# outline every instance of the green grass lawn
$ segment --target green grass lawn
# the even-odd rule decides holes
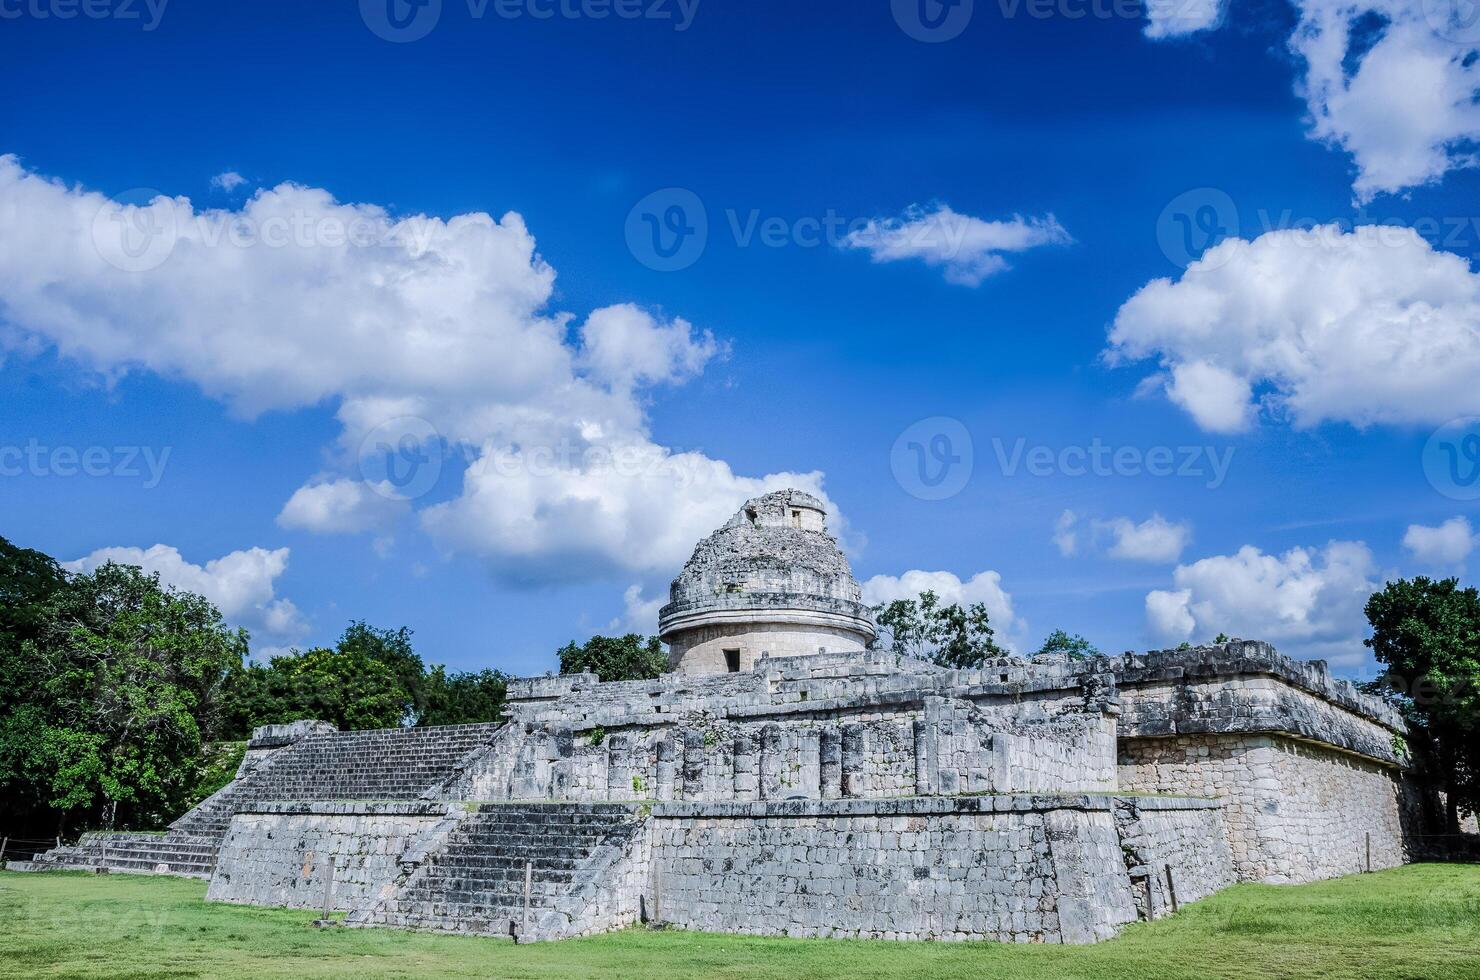
[[[507,941],[385,930],[315,930],[312,913],[203,903],[204,883],[163,876],[0,873],[0,977],[328,977],[635,978],[883,978],[890,977],[1154,980],[1229,978],[1480,978],[1480,866],[1430,864],[1296,887],[1241,885],[1187,907],[1175,918],[1128,927],[1116,940],[1085,947],[778,939],[637,930],[559,943],[516,946]]]

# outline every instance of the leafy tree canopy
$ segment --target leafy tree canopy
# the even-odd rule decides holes
[[[1055,629],[1046,639],[1034,656],[1041,656],[1062,654],[1067,656],[1072,660],[1083,660],[1100,655],[1100,651],[1080,634],[1070,634],[1061,629]]]
[[[409,724],[440,725],[498,721],[501,715],[507,677],[496,671],[448,674],[441,665],[428,669],[413,647],[410,629],[382,630],[357,620],[346,629],[335,647],[290,652],[263,664],[247,664],[235,671],[229,680],[218,738],[247,738],[254,727],[309,718],[331,722],[342,730],[392,727]]]
[[[215,607],[201,597],[169,588],[136,567],[107,563],[90,574],[58,577],[55,562],[6,544],[0,551],[4,636],[0,644],[0,683],[11,701],[0,727],[0,794],[21,822],[49,812],[62,822],[71,813],[108,827],[120,822],[154,824],[179,811],[192,783],[203,732],[215,708],[225,678],[246,653],[246,633],[226,627]]]
[[[1446,789],[1450,829],[1457,827],[1457,811],[1480,812],[1480,596],[1474,587],[1461,588],[1456,579],[1434,580],[1420,577],[1392,582],[1369,598],[1365,610],[1374,634],[1366,643],[1386,670],[1383,678],[1368,687],[1401,707],[1411,722],[1432,740],[1436,776]]]
[[[589,672],[596,674],[602,682],[655,678],[667,670],[667,658],[658,637],[631,633],[618,637],[594,636],[579,647],[573,640],[558,651],[561,674]]]
[[[1009,656],[996,642],[987,611],[982,603],[974,603],[963,609],[959,604],[941,605],[936,593],[926,590],[916,599],[894,600],[874,608],[876,623],[884,632],[883,644],[896,653],[927,660],[951,669],[965,669],[985,665]]]

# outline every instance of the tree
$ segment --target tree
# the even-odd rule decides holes
[[[48,717],[41,704],[32,703],[44,695],[35,646],[48,632],[55,613],[54,599],[67,585],[67,574],[53,559],[42,552],[21,548],[0,536],[0,824],[12,832],[43,833],[50,830],[55,820],[49,801],[46,736]]]
[[[228,683],[227,702],[219,737],[245,739],[255,727],[309,718],[330,722],[342,730],[396,727],[409,720],[414,709],[413,697],[393,669],[363,648],[333,649],[322,647],[280,655],[266,664],[250,664],[233,673]]]
[[[341,636],[335,648],[341,653],[366,657],[386,667],[397,680],[409,699],[408,722],[421,713],[424,706],[423,686],[426,678],[426,665],[412,647],[412,631],[405,627],[394,630],[373,628],[362,621],[352,621]]]
[[[1055,629],[1045,640],[1034,656],[1044,656],[1061,654],[1066,655],[1072,660],[1083,660],[1100,655],[1100,651],[1081,635],[1068,633],[1061,629]]]
[[[430,726],[494,722],[502,720],[508,677],[500,671],[488,670],[447,674],[444,667],[438,665],[428,672],[423,685],[424,699],[417,726]]]
[[[1446,790],[1446,822],[1451,833],[1458,830],[1458,811],[1480,812],[1480,596],[1474,587],[1460,589],[1457,579],[1437,581],[1420,577],[1390,582],[1367,600],[1365,611],[1374,633],[1366,642],[1386,670],[1383,678],[1368,687],[1402,708],[1411,725],[1428,739],[1439,782]]]
[[[18,652],[5,659],[3,682],[15,701],[0,728],[0,782],[23,809],[51,811],[62,828],[69,816],[81,810],[109,828],[119,823],[154,825],[180,812],[191,784],[202,731],[226,674],[246,654],[246,633],[228,628],[215,608],[202,597],[165,586],[136,567],[106,564],[89,575],[72,576],[44,602],[44,609],[7,609],[6,624],[22,623]],[[14,632],[4,645],[16,650]],[[35,571],[34,556],[21,556]]]
[[[352,621],[333,648],[296,649],[265,664],[245,664],[232,672],[225,685],[227,693],[213,736],[220,739],[245,739],[254,727],[310,718],[331,722],[343,730],[392,727],[416,723],[426,712],[432,694],[425,665],[413,647],[409,628],[379,629],[360,621]]]
[[[927,590],[916,599],[896,600],[874,607],[876,622],[886,633],[888,648],[898,654],[930,660],[941,666],[953,669],[969,669],[1000,660],[1008,655],[996,642],[985,604],[974,603],[964,609],[958,603],[941,607],[937,593]]]
[[[596,674],[602,682],[656,678],[667,670],[667,659],[658,637],[630,633],[620,637],[593,636],[585,644],[578,646],[573,640],[558,651],[561,674],[588,672]]]

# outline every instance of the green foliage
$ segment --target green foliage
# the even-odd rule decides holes
[[[649,679],[656,678],[667,670],[667,659],[657,636],[644,637],[630,633],[620,637],[594,636],[581,646],[571,641],[557,652],[561,675],[586,672],[595,673],[602,682]]]
[[[599,746],[603,743],[606,736],[605,728],[601,726],[597,726],[589,731],[588,736],[589,744],[594,747]]]
[[[7,825],[31,824],[48,815],[62,830],[68,815],[106,826],[153,826],[180,813],[188,797],[204,730],[211,722],[224,680],[246,653],[246,633],[226,627],[216,609],[202,597],[168,588],[136,567],[105,564],[90,574],[59,578],[51,560],[0,541],[0,625],[0,685],[7,703],[0,729],[0,791]]]
[[[247,741],[209,743],[205,745],[196,763],[194,781],[186,800],[186,806],[192,808],[221,789],[234,779],[247,750]]]
[[[1065,654],[1072,660],[1083,660],[1100,655],[1100,651],[1081,635],[1068,633],[1061,629],[1055,629],[1046,639],[1034,656]]]
[[[1225,633],[1220,631],[1216,636],[1214,640],[1214,644],[1224,644],[1230,642],[1231,638]]]
[[[888,648],[901,655],[930,660],[941,666],[956,669],[979,667],[1008,655],[997,645],[985,606],[977,602],[964,609],[958,604],[942,606],[936,593],[926,590],[916,599],[897,600],[874,607],[876,622],[886,635]]]
[[[273,658],[269,663],[245,665],[231,675],[220,737],[237,739],[248,737],[253,727],[310,718],[331,722],[343,730],[392,727],[402,724],[414,710],[413,697],[391,666],[377,660],[373,653],[362,648],[338,649],[316,648]]]
[[[442,725],[497,721],[501,716],[507,677],[498,671],[448,673],[442,665],[427,669],[412,645],[410,629],[381,630],[356,620],[345,630],[335,647],[290,652],[263,664],[242,665],[230,675],[216,738],[238,739],[247,737],[253,727],[310,718],[331,722],[343,730],[393,727],[406,724]]]
[[[494,670],[448,674],[439,664],[428,672],[422,683],[422,694],[417,726],[431,726],[494,722],[502,719],[508,678],[504,673]]]
[[[1402,708],[1411,723],[1430,743],[1424,755],[1433,777],[1445,788],[1448,802],[1446,817],[1452,831],[1457,827],[1458,811],[1480,812],[1480,597],[1475,588],[1461,588],[1455,578],[1438,581],[1418,577],[1391,582],[1369,598],[1365,609],[1374,634],[1366,642],[1385,671],[1383,678],[1368,687]]]
[[[501,715],[507,678],[497,671],[448,674],[442,666],[427,670],[412,645],[409,629],[383,630],[352,621],[335,647],[297,651],[264,664],[246,664],[247,634],[227,627],[215,607],[200,596],[170,588],[135,567],[106,564],[89,574],[70,576],[51,558],[0,539],[0,826],[11,833],[66,833],[67,825],[143,828],[160,827],[231,779],[244,747],[204,753],[206,741],[243,741],[260,724],[319,717],[346,729],[493,721]]]

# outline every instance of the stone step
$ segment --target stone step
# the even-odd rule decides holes
[[[523,847],[500,846],[495,848],[461,847],[443,852],[434,859],[436,864],[456,866],[497,866],[503,864],[517,864],[522,867],[527,861],[539,867],[572,866],[589,855],[591,849],[565,848],[544,848],[533,845]]]
[[[516,883],[521,886],[525,878],[525,869],[523,865],[503,867],[453,867],[440,864],[430,867],[423,881],[437,880],[444,886],[454,887],[464,884],[474,887],[497,887],[505,883]],[[539,883],[560,884],[567,883],[573,878],[574,868],[559,869],[531,868],[532,880]]]

